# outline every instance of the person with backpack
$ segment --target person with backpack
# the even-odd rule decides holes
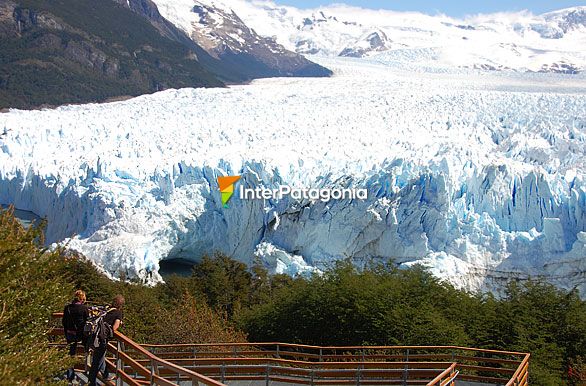
[[[88,386],[95,386],[98,373],[102,372],[104,379],[109,380],[113,379],[109,375],[109,371],[106,365],[105,360],[109,339],[113,338],[114,334],[122,324],[123,317],[123,313],[122,309],[126,300],[121,294],[114,297],[111,307],[103,314],[99,316],[92,322],[98,327],[93,329],[93,336],[90,336],[89,343],[94,349],[90,371],[88,377]]]
[[[83,339],[83,335],[84,327],[89,315],[88,309],[85,304],[86,300],[86,296],[85,292],[81,290],[77,290],[74,294],[74,298],[70,304],[66,305],[63,312],[62,323],[66,340],[69,347],[69,356],[75,356],[77,349],[77,344],[80,343],[84,344]],[[67,380],[71,382],[75,376],[74,368],[69,368],[67,371]]]

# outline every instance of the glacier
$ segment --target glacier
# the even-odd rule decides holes
[[[10,204],[48,218],[47,242],[62,243],[84,254],[110,275],[160,281],[159,262],[168,259],[196,260],[219,250],[250,265],[258,257],[273,273],[307,274],[325,269],[334,261],[351,257],[358,265],[370,261],[393,261],[404,267],[423,263],[435,275],[465,289],[497,292],[507,280],[542,276],[561,288],[576,289],[586,296],[586,76],[578,75],[514,73],[456,69],[438,72],[398,65],[393,60],[310,57],[335,72],[332,78],[272,78],[222,89],[190,89],[168,90],[119,102],[70,106],[34,111],[11,110],[0,115],[0,204]],[[242,186],[277,188],[282,184],[303,188],[345,187],[368,189],[368,200],[296,201],[287,196],[280,200],[242,200],[233,196],[229,208],[222,208],[216,177],[240,174]]]

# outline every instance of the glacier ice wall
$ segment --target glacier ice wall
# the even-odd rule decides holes
[[[0,201],[48,217],[47,239],[51,242],[64,241],[93,260],[108,273],[158,279],[159,261],[170,258],[198,259],[204,254],[220,250],[249,264],[256,255],[274,272],[301,274],[326,268],[334,260],[351,257],[359,264],[369,259],[392,260],[407,266],[418,263],[427,265],[434,274],[467,289],[496,290],[507,279],[543,276],[560,287],[586,289],[586,189],[584,169],[586,134],[586,78],[536,74],[446,74],[440,78],[426,73],[416,74],[364,60],[331,60],[324,64],[335,68],[337,75],[330,79],[268,79],[226,89],[193,89],[171,90],[122,102],[98,105],[70,106],[41,111],[11,111],[0,116]],[[233,198],[228,209],[222,208],[216,180],[217,176],[239,174],[244,187],[291,185],[298,187],[362,187],[368,189],[368,200],[298,201],[292,199],[247,201]]]

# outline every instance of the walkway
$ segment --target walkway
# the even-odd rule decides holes
[[[448,346],[353,346],[325,347],[272,342],[268,343],[237,343],[160,345],[146,344],[140,345],[121,333],[116,333],[114,341],[110,343],[107,364],[112,372],[117,374],[117,380],[104,383],[109,386],[144,385],[181,386],[186,385],[233,386],[336,385],[405,385],[445,386],[457,384],[467,386],[526,386],[528,378],[529,354],[523,353]],[[50,333],[53,341],[51,345],[64,346],[62,329],[56,328]],[[77,366],[80,373],[84,371],[84,364]],[[55,313],[54,318],[61,318],[61,313]]]

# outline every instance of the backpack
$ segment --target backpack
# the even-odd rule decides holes
[[[106,306],[93,306],[88,309],[89,313],[89,317],[86,322],[83,329],[83,334],[86,346],[86,350],[94,349],[98,347],[109,339],[113,337],[113,327],[104,321],[104,318],[111,309]]]
[[[78,326],[75,325],[75,322],[71,316],[70,308],[70,304],[69,304],[65,306],[62,322],[63,325],[65,330],[70,331],[74,331],[72,330],[78,331]]]
[[[84,326],[84,322],[82,318],[79,317],[75,318],[73,316],[70,309],[73,304],[69,304],[65,306],[62,320],[62,324],[66,333],[71,331],[75,331],[75,336],[78,341],[82,339],[82,334]]]

